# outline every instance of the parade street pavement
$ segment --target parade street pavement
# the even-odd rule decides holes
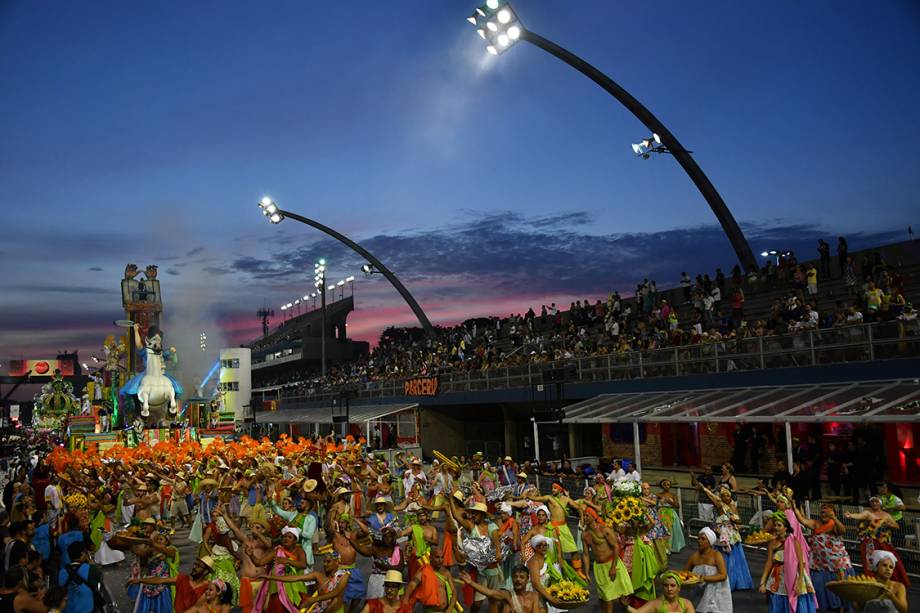
[[[107,586],[119,605],[120,613],[132,613],[135,604],[127,597],[125,586],[130,574],[131,554],[127,554],[125,562],[103,568]],[[173,537],[173,544],[180,550],[181,572],[189,572],[197,554],[197,545],[188,539],[188,530],[180,527]],[[733,593],[734,612],[766,611],[765,596],[752,591]],[[765,560],[765,552],[761,550],[752,550],[748,548],[746,552],[756,586]],[[683,551],[672,556],[671,568],[681,568],[693,551],[692,547],[686,547]],[[595,597],[589,605],[582,607],[579,611],[600,611],[599,604]],[[911,602],[920,602],[920,591],[912,589],[910,594]],[[370,565],[366,559],[358,557],[361,561],[360,565],[367,576]],[[685,589],[684,596],[692,599],[692,593]],[[487,613],[487,609],[483,607],[480,613]]]

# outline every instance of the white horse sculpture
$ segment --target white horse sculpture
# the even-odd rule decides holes
[[[171,419],[177,412],[177,398],[183,391],[180,383],[165,372],[165,361],[174,358],[175,348],[164,351],[162,347],[162,332],[155,326],[151,326],[146,341],[142,343],[138,324],[134,324],[134,329],[136,346],[143,348],[139,350],[145,364],[145,370],[131,379],[121,390],[122,395],[136,395],[141,406],[141,416],[145,418],[149,417],[151,407],[158,411],[165,407]]]

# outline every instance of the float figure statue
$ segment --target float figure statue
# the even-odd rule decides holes
[[[182,395],[183,389],[180,383],[165,372],[166,360],[175,360],[175,348],[163,350],[163,332],[156,326],[151,326],[148,330],[147,337],[142,341],[140,333],[140,325],[135,323],[134,328],[135,341],[139,356],[144,362],[145,370],[132,377],[120,390],[118,395],[125,396],[136,395],[141,408],[140,417],[149,418],[151,406],[160,413],[165,408],[171,420],[177,414],[177,397]]]

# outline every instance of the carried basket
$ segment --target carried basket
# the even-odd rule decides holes
[[[879,598],[886,591],[885,586],[873,579],[869,578],[861,580],[851,579],[827,582],[826,587],[843,599],[849,601],[856,603],[861,606],[868,601]]]

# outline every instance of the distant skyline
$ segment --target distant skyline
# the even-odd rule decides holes
[[[374,342],[387,325],[414,325],[414,315],[380,275],[365,280],[358,257],[312,229],[287,221],[275,227],[265,222],[255,205],[262,196],[341,231],[368,248],[397,273],[437,325],[603,296],[615,289],[628,292],[644,276],[672,285],[681,274],[731,268],[736,259],[706,203],[674,160],[667,156],[640,161],[629,148],[648,131],[596,85],[547,54],[525,43],[494,59],[465,20],[476,2],[325,4],[216,2],[44,3],[17,0],[0,4],[0,127],[5,145],[0,151],[0,210],[5,231],[0,247],[0,362],[15,357],[51,357],[60,349],[96,354],[122,312],[117,288],[126,262],[160,265],[168,341],[187,355],[197,350],[198,331],[207,331],[211,346],[239,344],[260,335],[259,307],[278,307],[310,289],[315,258],[328,258],[331,278],[356,277],[356,311],[349,319],[349,336]],[[847,235],[852,248],[905,239],[908,224],[920,229],[920,152],[912,145],[920,136],[920,6],[911,1],[776,3],[544,3],[531,0],[513,3],[526,26],[579,54],[618,81],[656,114],[690,150],[727,202],[755,251],[788,247],[811,259],[817,238]]]

